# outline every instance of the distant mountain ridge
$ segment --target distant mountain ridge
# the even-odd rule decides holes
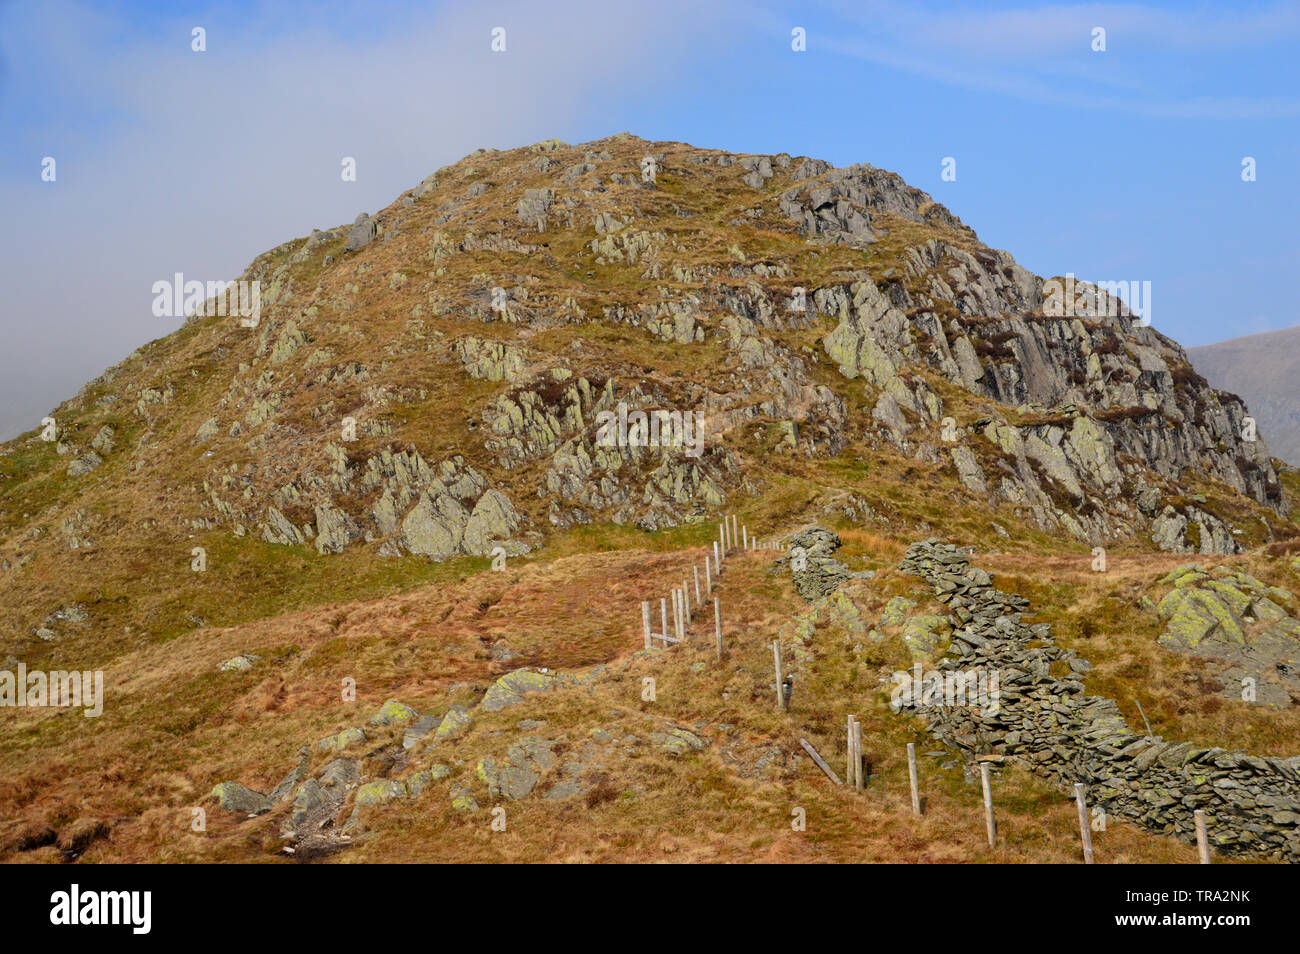
[[[1209,345],[1189,348],[1188,353],[1197,369],[1214,387],[1235,393],[1246,401],[1272,454],[1292,464],[1300,464],[1300,325],[1291,328],[1239,337]]]

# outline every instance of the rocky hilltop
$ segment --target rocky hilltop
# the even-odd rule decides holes
[[[626,136],[476,153],[439,170],[374,213],[314,232],[256,258],[237,282],[257,283],[259,308],[244,314],[234,290],[199,302],[180,329],[141,348],[0,452],[0,669],[103,669],[110,703],[90,729],[64,711],[0,711],[0,857],[247,859],[255,837],[281,853],[334,851],[362,834],[371,808],[438,833],[468,824],[480,802],[510,798],[532,820],[535,858],[581,843],[587,858],[629,844],[657,859],[681,846],[679,824],[712,843],[709,800],[695,798],[706,785],[735,795],[755,820],[788,810],[785,787],[807,785],[802,738],[831,752],[844,706],[862,718],[885,774],[911,738],[881,702],[878,682],[890,669],[933,660],[969,621],[926,568],[960,564],[979,594],[989,588],[967,552],[906,543],[939,536],[980,550],[1017,587],[970,611],[998,627],[1020,667],[1047,623],[1018,621],[1031,596],[1061,642],[1044,660],[1069,666],[1076,645],[1098,668],[1044,682],[1040,702],[1100,679],[1106,711],[1074,712],[1080,738],[1104,715],[1110,742],[1145,763],[1112,716],[1139,697],[1148,735],[1212,740],[1195,755],[1159,748],[1162,767],[1209,764],[1235,784],[1237,751],[1273,753],[1295,734],[1294,478],[1248,433],[1248,408],[1208,385],[1178,347],[1101,290],[1081,285],[1063,302],[1053,277],[1036,277],[896,174],[799,156],[736,154]],[[723,592],[727,644],[715,657],[712,643],[641,653],[639,603],[683,587],[709,556],[720,513],[793,548],[808,564],[783,575],[766,571],[771,551],[733,547]],[[1011,757],[1053,746],[1036,706],[996,754],[958,725],[937,739],[967,752]],[[771,705],[772,648],[785,640],[799,730]],[[208,839],[190,837],[189,810],[213,800],[230,811]],[[505,851],[512,842],[438,839],[440,858]],[[1295,860],[1294,832],[1231,843]],[[965,806],[970,792],[936,767],[936,805]],[[886,858],[912,823],[908,808],[890,817],[877,846]],[[1254,800],[1290,798],[1295,777],[1249,781]],[[1155,830],[1185,834],[1186,814],[1158,804]],[[1116,837],[1122,857],[1155,857],[1148,841]],[[753,857],[752,838],[717,847],[712,858]],[[631,829],[596,844],[588,816]],[[1142,818],[1143,799],[1114,794],[1116,812]],[[658,702],[635,697],[646,677],[666,688]],[[1076,824],[1069,806],[1051,820],[1066,833]],[[1101,772],[1084,747],[1075,774]],[[945,861],[940,838],[916,853]],[[439,812],[402,815],[417,797]],[[794,598],[815,608],[790,621]],[[107,831],[127,826],[121,841],[104,846]]]
[[[1163,550],[1231,553],[1238,547],[1224,518],[1188,500],[1197,481],[1213,481],[1285,516],[1287,507],[1264,442],[1242,440],[1244,404],[1205,385],[1176,344],[1095,294],[1076,318],[1047,317],[1042,280],[983,244],[947,210],[894,175],[865,165],[839,169],[806,157],[733,155],[618,137],[574,147],[551,143],[506,153],[477,154],[431,176],[391,207],[346,229],[315,235],[248,270],[271,288],[271,316],[216,415],[200,426],[240,442],[315,441],[316,466],[256,475],[247,504],[228,499],[219,469],[210,470],[210,519],[244,526],[284,544],[312,535],[325,552],[371,537],[387,552],[481,552],[488,536],[460,540],[473,513],[427,477],[429,467],[415,450],[402,467],[374,457],[349,463],[345,449],[322,432],[322,412],[300,421],[283,410],[303,395],[354,375],[363,386],[351,403],[320,401],[365,423],[368,432],[401,440],[403,428],[389,407],[428,401],[410,357],[498,386],[458,414],[513,494],[546,502],[530,530],[604,519],[652,528],[680,522],[737,494],[761,492],[754,466],[770,453],[831,458],[855,439],[890,446],[929,465],[952,468],[969,490],[1094,544],[1145,532]],[[596,445],[595,418],[618,405],[689,410],[701,420],[708,450],[694,462]],[[372,296],[393,301],[395,327],[377,367],[335,360],[352,350],[334,337]],[[652,366],[582,334],[612,325],[635,328],[680,367]],[[483,518],[498,537],[513,532],[519,516],[509,497],[494,492]],[[343,282],[308,289],[294,271],[314,256]],[[457,334],[429,329],[435,319],[458,321]],[[284,511],[295,511],[301,533],[290,532]],[[322,369],[306,381],[295,365]]]
[[[386,208],[266,252],[239,279],[261,283],[258,321],[230,317],[238,300],[210,300],[177,332],[144,347],[53,412],[55,426],[9,442],[2,462],[6,584],[23,586],[25,563],[92,550],[114,531],[145,524],[174,544],[210,531],[333,555],[356,547],[380,557],[525,553],[554,530],[601,521],[652,529],[695,520],[729,502],[767,493],[773,460],[787,468],[881,452],[954,476],[975,504],[1094,545],[1132,540],[1173,552],[1234,553],[1245,543],[1271,539],[1288,506],[1264,440],[1242,440],[1245,405],[1199,378],[1180,347],[1087,286],[1063,318],[1045,300],[1044,283],[898,176],[865,164],[838,169],[811,157],[737,155],[621,135],[572,147],[554,140],[511,151],[480,151],[429,176]],[[700,431],[698,457],[598,439],[598,417],[619,407],[691,414]],[[9,620],[29,635],[56,606],[42,606],[39,619]]]

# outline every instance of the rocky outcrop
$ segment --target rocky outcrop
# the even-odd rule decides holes
[[[944,439],[957,442],[951,453],[961,481],[974,492],[990,491],[993,499],[1011,505],[1045,529],[1061,528],[1092,543],[1129,535],[1151,515],[1130,503],[1151,478],[1177,482],[1187,470],[1205,472],[1284,516],[1289,510],[1265,445],[1243,437],[1246,409],[1235,396],[1213,391],[1196,379],[1182,350],[1119,306],[1116,314],[1053,319],[1040,313],[1043,284],[1001,252],[972,254],[936,239],[908,251],[908,275],[881,288],[864,273],[851,285],[819,288],[812,297],[818,311],[840,322],[823,340],[823,349],[846,377],[864,379],[878,396],[872,414],[891,443],[907,451],[914,427],[938,422],[944,411],[939,397],[910,369],[926,367],[975,395],[1016,407],[1016,417],[984,417]],[[1162,548],[1177,551],[1234,553],[1237,547],[1223,519],[1202,509],[1184,507],[1154,519],[1150,537]],[[1002,459],[1006,474],[990,485],[978,460],[991,452]],[[971,436],[979,435],[989,443],[976,451]]]
[[[410,553],[441,561],[457,555],[487,555],[499,544],[512,556],[529,551],[531,545],[515,538],[524,521],[507,495],[487,485],[487,481],[458,455],[434,467],[415,450],[395,451],[388,447],[355,466],[338,445],[327,447],[333,465],[329,477],[310,475],[280,488],[273,496],[275,504],[267,508],[260,535],[267,542],[292,546],[312,538],[320,554],[337,554],[364,539],[385,538],[379,547],[380,555],[393,556]],[[314,506],[314,523],[295,526],[281,508],[302,507],[307,497],[325,498]],[[358,497],[371,499],[368,512],[359,515],[354,509]]]
[[[524,377],[528,369],[529,353],[527,349],[509,343],[467,336],[453,343],[453,352],[471,377],[483,380],[516,382]]]
[[[476,709],[455,703],[440,714],[420,712],[399,700],[389,699],[361,726],[354,726],[319,740],[313,748],[329,760],[313,769],[310,747],[299,750],[294,766],[268,797],[230,780],[219,784],[212,793],[223,809],[253,815],[283,808],[281,832],[289,851],[336,850],[346,846],[372,812],[387,810],[422,797],[435,787],[456,811],[473,812],[480,810],[480,798],[495,801],[540,797],[549,801],[562,801],[586,794],[607,780],[602,770],[614,760],[651,749],[679,758],[707,748],[711,742],[696,729],[656,719],[650,727],[621,726],[617,734],[600,725],[576,739],[568,731],[548,737],[536,733],[548,724],[542,719],[520,719],[515,726],[528,733],[509,743],[502,755],[480,755],[467,763],[455,757],[474,726],[476,712],[489,716],[523,702],[528,697],[564,688],[590,687],[610,671],[603,664],[581,674],[518,669],[501,677],[487,689]],[[760,774],[769,778],[772,766],[764,766]],[[495,729],[485,737],[493,740],[502,733]]]
[[[1246,573],[1222,565],[1208,571],[1194,564],[1176,569],[1160,581],[1173,586],[1153,609],[1168,627],[1159,642],[1171,650],[1229,663],[1219,675],[1224,698],[1286,708],[1300,700],[1300,623],[1287,608],[1296,604],[1290,591],[1266,584]]]
[[[873,223],[873,214],[888,213],[913,222],[959,228],[960,222],[926,194],[908,185],[896,174],[865,164],[859,164],[837,169],[817,160],[805,160],[794,172],[794,178],[805,180],[780,195],[780,211],[798,223],[800,233],[806,237],[859,247],[873,242],[878,235]],[[762,180],[745,181],[756,188],[762,186]]]
[[[361,213],[347,233],[345,251],[350,252],[356,251],[368,245],[377,233],[377,222],[370,217],[368,213]]]
[[[67,470],[68,476],[74,478],[83,476],[98,468],[103,462],[102,458],[96,453],[92,451],[77,457],[69,464]]]

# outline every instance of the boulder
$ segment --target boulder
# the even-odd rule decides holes
[[[111,453],[114,447],[114,431],[111,426],[103,425],[97,432],[91,443],[92,449],[102,454],[106,454]]]
[[[433,560],[444,560],[458,553],[470,515],[461,504],[445,492],[432,499],[426,490],[415,506],[401,522],[401,543],[411,553],[428,556]]]
[[[919,614],[908,619],[902,631],[901,636],[914,660],[925,661],[934,659],[946,651],[951,642],[952,628],[946,617],[933,614]]]
[[[375,236],[377,232],[376,222],[366,213],[361,213],[348,232],[345,248],[345,252],[353,252],[367,245]]]
[[[906,622],[908,613],[916,606],[915,601],[903,596],[895,596],[889,600],[882,612],[879,623],[883,626],[895,626],[902,625]]]
[[[397,723],[404,723],[413,721],[419,718],[420,714],[413,708],[397,700],[389,700],[370,718],[369,724],[373,726],[385,726]]]
[[[270,810],[274,803],[267,796],[232,781],[226,781],[215,786],[211,793],[211,797],[216,798],[221,808],[246,814],[260,814]]]
[[[304,543],[304,537],[301,531],[278,509],[272,506],[267,509],[267,522],[263,525],[262,538],[266,542],[284,545],[292,545]]]
[[[227,672],[234,671],[247,671],[252,669],[254,664],[260,657],[253,654],[243,654],[231,658],[222,663],[218,667],[219,671]]]
[[[355,803],[357,807],[386,804],[395,799],[408,797],[407,785],[399,780],[378,780],[363,784],[357,789]]]
[[[548,691],[552,686],[554,681],[552,676],[527,669],[518,669],[501,677],[488,689],[481,704],[482,709],[489,712],[498,711],[521,701],[524,695],[531,692]]]
[[[440,740],[461,734],[471,726],[473,721],[472,717],[464,706],[458,705],[452,705],[443,717],[434,734],[436,740]]]
[[[424,738],[437,730],[444,717],[431,714],[425,714],[416,719],[405,731],[403,737],[403,749],[410,749],[414,747]]]
[[[326,805],[326,793],[315,779],[307,779],[297,786],[293,794],[293,800],[290,818],[291,824],[296,828],[308,820],[313,814]]]
[[[479,779],[487,784],[489,793],[494,797],[506,797],[512,799],[521,799],[529,795],[541,777],[526,765],[516,765],[508,762],[499,765],[495,759],[488,757],[479,761],[476,771]]]
[[[100,466],[103,462],[102,458],[92,451],[75,458],[67,467],[68,476],[74,478],[82,476],[91,472]]]

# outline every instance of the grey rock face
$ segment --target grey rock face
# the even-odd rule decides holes
[[[416,719],[404,732],[402,745],[404,749],[414,748],[422,740],[438,729],[442,722],[442,716],[430,714],[425,714]]]
[[[337,507],[330,505],[317,505],[316,510],[316,535],[315,544],[318,551],[323,554],[339,553],[362,535],[362,530],[352,517]]]
[[[345,251],[352,252],[360,249],[369,244],[377,234],[377,223],[366,213],[362,213],[357,219],[349,230],[347,236]]]
[[[277,803],[285,800],[292,796],[299,785],[307,778],[310,761],[309,750],[304,747],[300,752],[298,762],[269,795],[270,800]]]
[[[765,156],[747,156],[740,159],[740,166],[748,171],[743,178],[744,182],[752,188],[761,189],[766,182],[773,177],[773,171],[770,159]]]
[[[518,201],[516,210],[519,221],[534,227],[545,224],[547,214],[555,200],[555,192],[549,188],[525,190],[523,198]]]
[[[483,494],[466,522],[462,544],[466,553],[477,555],[486,555],[496,545],[497,541],[508,540],[520,525],[520,519],[508,497],[493,488]]]
[[[814,179],[782,194],[780,204],[782,213],[799,222],[801,233],[809,237],[819,237],[834,243],[860,246],[874,241],[877,237],[872,225],[872,212],[887,212],[915,222],[960,227],[960,223],[926,194],[908,185],[898,175],[863,164],[833,169],[808,159],[796,170],[795,178],[804,178],[800,173],[809,173]]]
[[[959,446],[951,448],[952,457],[958,473],[959,478],[967,489],[981,496],[987,494],[988,488],[984,475],[975,457],[974,453],[969,447]]]
[[[446,493],[433,498],[426,492],[421,495],[418,503],[402,521],[401,541],[404,547],[412,553],[428,556],[435,560],[447,559],[458,552],[470,515],[459,502]]]
[[[304,542],[304,537],[301,531],[293,525],[281,511],[274,507],[269,507],[267,513],[267,521],[263,528],[262,539],[267,542],[285,545],[294,545]]]
[[[959,475],[969,488],[984,484],[994,503],[1007,503],[1045,530],[1062,530],[1093,543],[1129,536],[1154,516],[1160,498],[1155,479],[1178,483],[1187,471],[1206,472],[1284,516],[1290,510],[1263,442],[1241,438],[1245,408],[1235,397],[1196,385],[1182,348],[1140,323],[1121,305],[1102,318],[1055,318],[1036,313],[1043,309],[1043,283],[1000,251],[969,252],[935,239],[907,250],[907,275],[929,287],[923,294],[895,282],[881,287],[865,273],[850,285],[821,287],[811,297],[817,313],[840,319],[821,344],[846,377],[864,379],[876,393],[873,415],[887,441],[910,453],[906,437],[917,425],[939,420],[943,410],[938,396],[908,369],[927,366],[973,394],[1017,407],[1019,423],[994,414],[967,425],[957,444],[965,446],[969,435],[988,442],[1002,459],[1004,474],[978,477],[969,447],[954,452]],[[1178,550],[1232,553],[1238,550],[1230,526],[1203,508],[1185,508],[1150,528],[1161,546]],[[810,193],[819,209],[829,186],[816,186]]]
[[[1175,553],[1237,554],[1241,549],[1224,523],[1212,514],[1195,507],[1188,506],[1185,512],[1178,512],[1171,506],[1166,506],[1152,522],[1151,540],[1162,550]]]

